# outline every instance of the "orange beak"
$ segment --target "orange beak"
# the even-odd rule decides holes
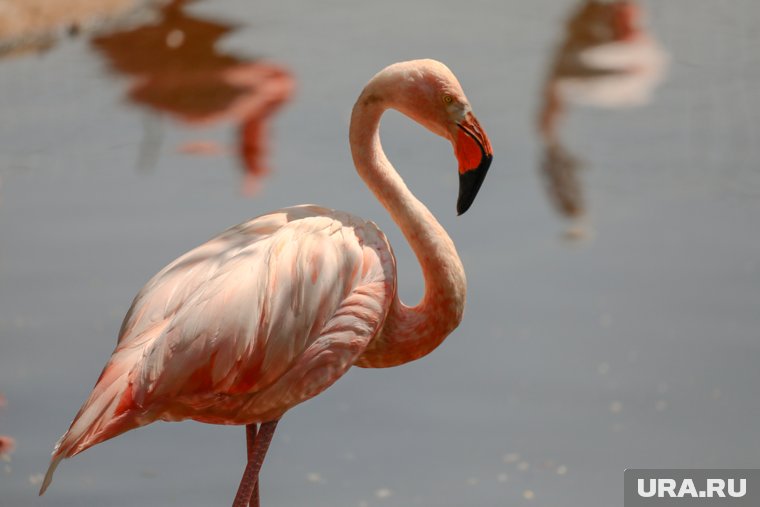
[[[490,142],[486,134],[472,113],[467,113],[464,119],[457,124],[458,130],[454,145],[455,153],[459,163],[459,174],[460,178],[459,193],[457,204],[457,211],[458,215],[465,213],[471,206],[484,180],[493,158],[493,154]]]

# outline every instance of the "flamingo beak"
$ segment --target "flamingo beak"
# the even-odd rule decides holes
[[[488,137],[478,122],[475,116],[470,112],[465,115],[464,119],[456,124],[458,129],[455,138],[454,145],[455,153],[459,163],[459,192],[457,204],[457,212],[460,216],[470,208],[484,180],[493,158],[492,148]]]

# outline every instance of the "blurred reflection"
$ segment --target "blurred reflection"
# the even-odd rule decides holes
[[[192,16],[183,10],[190,0],[174,0],[162,8],[159,17],[150,24],[93,38],[92,45],[107,58],[112,69],[131,78],[132,83],[128,93],[130,101],[191,126],[205,126],[224,121],[232,121],[240,124],[238,136],[238,153],[246,173],[244,192],[251,193],[256,190],[259,178],[268,173],[267,156],[270,119],[293,94],[295,80],[286,69],[272,62],[257,61],[218,51],[215,45],[219,39],[234,29],[231,25]],[[142,152],[143,165],[151,165],[150,160],[156,157],[159,133],[148,131]],[[179,151],[195,154],[212,154],[222,150],[213,143],[204,141],[187,144]]]
[[[603,1],[599,0],[584,0],[567,19],[564,37],[555,52],[543,90],[543,101],[538,120],[538,127],[544,150],[540,168],[550,200],[560,214],[579,223],[567,232],[570,237],[582,237],[585,233],[582,223],[587,208],[580,177],[581,163],[564,145],[560,131],[560,121],[566,113],[568,103],[606,108],[618,108],[638,106],[647,103],[655,86],[661,81],[667,61],[666,54],[641,24],[642,13],[640,5],[632,0]]]

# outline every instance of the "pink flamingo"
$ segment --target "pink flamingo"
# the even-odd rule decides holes
[[[288,409],[322,392],[354,365],[374,368],[395,366],[420,358],[435,349],[460,323],[465,305],[466,283],[464,269],[451,239],[427,208],[411,193],[385,156],[379,138],[379,123],[384,110],[394,108],[452,142],[459,165],[460,184],[457,210],[460,215],[470,207],[491,164],[491,144],[476,119],[458,81],[447,67],[433,59],[397,63],[382,70],[367,84],[354,106],[349,134],[355,168],[398,225],[421,263],[426,292],[420,304],[409,308],[397,296],[395,258],[385,235],[373,223],[346,213],[310,205],[282,209],[235,226],[167,265],[138,293],[124,321],[115,350],[91,394],[56,447],[39,494],[44,493],[59,462],[105,440],[157,420],[176,421],[190,418],[205,423],[246,425],[248,460],[233,506],[258,505],[258,474],[278,421]]]
[[[551,202],[558,212],[579,222],[566,232],[569,239],[582,239],[587,233],[582,226],[586,211],[582,182],[579,173],[584,166],[564,144],[560,129],[560,122],[567,114],[568,104],[579,104],[605,108],[618,108],[639,106],[648,102],[655,87],[662,79],[668,56],[643,24],[643,11],[637,0],[583,0],[566,21],[565,33],[555,52],[543,89],[543,102],[538,117],[538,130],[543,144],[544,152],[541,170]]]
[[[15,449],[15,441],[12,437],[4,435],[0,435],[0,459],[7,458],[12,454]],[[7,403],[6,399],[3,393],[0,393],[0,408],[4,408]]]

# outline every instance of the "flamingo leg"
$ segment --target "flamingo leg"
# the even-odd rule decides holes
[[[258,425],[254,423],[246,425],[247,460],[247,462],[253,461],[255,441],[258,430]],[[260,503],[259,498],[259,485],[258,476],[256,476],[256,480],[253,492],[249,501],[249,507],[259,507]]]
[[[277,420],[262,423],[253,441],[253,445],[249,447],[249,458],[232,507],[247,507],[254,494],[258,480],[258,475],[278,422]],[[246,427],[248,440],[250,443],[250,436],[253,431],[249,425]]]

